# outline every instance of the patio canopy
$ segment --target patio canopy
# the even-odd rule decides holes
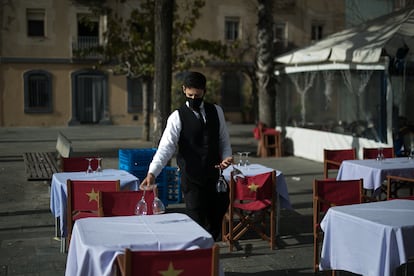
[[[301,71],[306,71],[307,67],[310,71],[321,70],[311,65],[325,66],[324,70],[329,69],[346,69],[336,67],[348,67],[354,63],[353,69],[357,69],[358,65],[362,69],[384,63],[381,58],[383,56],[388,56],[398,62],[399,59],[407,58],[411,59],[414,55],[414,7],[406,8],[374,19],[363,24],[334,34],[310,46],[293,51],[280,56],[275,59],[276,62],[284,64],[286,69],[286,74],[289,71],[287,67],[304,65]],[[380,70],[382,66],[375,68]],[[298,72],[299,67],[294,71]]]

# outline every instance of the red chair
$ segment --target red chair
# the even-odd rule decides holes
[[[267,128],[264,124],[259,122],[256,128],[253,130],[254,136],[258,141],[257,156],[264,157],[272,156],[277,157],[281,157],[282,155],[281,132],[271,128]]]
[[[86,171],[90,162],[86,159],[88,158],[92,158],[91,162],[91,166],[92,170],[96,170],[98,166],[98,160],[94,157],[72,157],[64,158],[62,157],[60,161],[61,162],[60,166],[62,172],[79,172]]]
[[[228,211],[223,220],[222,229],[222,240],[228,242],[230,251],[232,251],[233,247],[242,236],[249,230],[253,230],[260,235],[261,239],[269,241],[271,250],[275,249],[276,239],[276,173],[274,171],[254,176],[248,176],[234,180],[233,173],[231,174],[230,187],[230,203]]]
[[[355,148],[351,148],[353,149],[342,149],[332,150],[324,149],[324,177],[325,179],[329,178],[329,171],[332,170],[339,170],[342,161],[347,160],[355,160],[357,157]]]
[[[67,245],[69,245],[71,235],[73,226],[76,220],[79,219],[89,217],[98,217],[98,191],[120,191],[120,180],[73,180],[67,179],[67,235],[68,241]]]
[[[99,191],[98,210],[98,215],[104,217],[113,216],[126,216],[135,215],[135,208],[138,201],[142,199],[143,191]],[[153,191],[146,191],[144,199],[147,203],[148,211],[148,215],[153,215],[152,207],[152,203],[154,199],[154,195]]]
[[[379,149],[380,148],[365,148],[364,146],[363,151],[363,159],[375,159],[378,157]],[[394,148],[392,147],[388,147],[386,148],[382,148],[383,157],[386,158],[394,158],[395,156]]]
[[[364,202],[363,187],[363,179],[355,180],[341,180],[327,179],[319,180],[315,179],[313,183],[313,215],[314,249],[314,271],[315,273],[319,271],[319,258],[320,250],[319,245],[322,238],[322,232],[320,228],[320,223],[323,217],[330,207],[335,206],[354,204],[358,204]]]
[[[219,276],[219,264],[218,266],[219,252],[219,246],[215,244],[212,248],[204,249],[185,250],[163,251],[132,251],[129,249],[125,249],[125,254],[117,255],[117,266],[119,274],[123,276],[140,275],[158,275],[203,276]]]

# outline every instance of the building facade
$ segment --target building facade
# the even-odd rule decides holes
[[[143,123],[142,108],[142,93],[139,82],[131,81],[124,75],[114,75],[109,66],[98,66],[100,57],[91,52],[79,59],[79,55],[83,49],[105,44],[103,35],[107,27],[105,17],[93,18],[88,8],[76,5],[71,0],[15,0],[0,2],[0,126],[59,126],[85,124],[137,125]],[[275,55],[309,44],[344,28],[345,24],[345,2],[341,0],[315,0],[311,1],[295,0],[274,0],[273,23]],[[249,66],[254,66],[257,16],[257,0],[242,1],[236,0],[207,0],[193,31],[194,37],[227,42],[239,41],[246,50],[242,57],[242,61]],[[218,102],[223,106],[228,120],[235,123],[252,122],[251,110],[252,100],[251,82],[246,74],[239,68],[211,62],[205,68],[198,68],[217,81]],[[127,16],[135,0],[117,5],[118,12]],[[85,24],[84,18],[88,18],[89,23]]]

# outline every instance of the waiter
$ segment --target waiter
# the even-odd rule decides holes
[[[215,240],[219,239],[222,219],[229,205],[228,191],[220,192],[216,190],[216,185],[219,175],[219,168],[226,169],[233,161],[229,136],[222,108],[215,104],[208,103],[203,100],[206,90],[206,79],[204,75],[198,72],[188,72],[185,77],[182,88],[187,101],[169,116],[168,120],[157,150],[149,167],[148,174],[142,182],[140,187],[144,190],[146,185],[153,185],[156,178],[177,150],[177,163],[181,173],[181,182],[187,214],[210,233]]]

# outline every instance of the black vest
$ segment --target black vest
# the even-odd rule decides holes
[[[206,122],[203,126],[191,109],[185,105],[185,104],[178,109],[182,127],[178,144],[177,162],[181,172],[194,181],[204,183],[203,179],[218,176],[218,169],[214,168],[214,166],[220,164],[219,137],[219,125],[220,123],[215,105],[204,102],[204,105],[206,117]]]

